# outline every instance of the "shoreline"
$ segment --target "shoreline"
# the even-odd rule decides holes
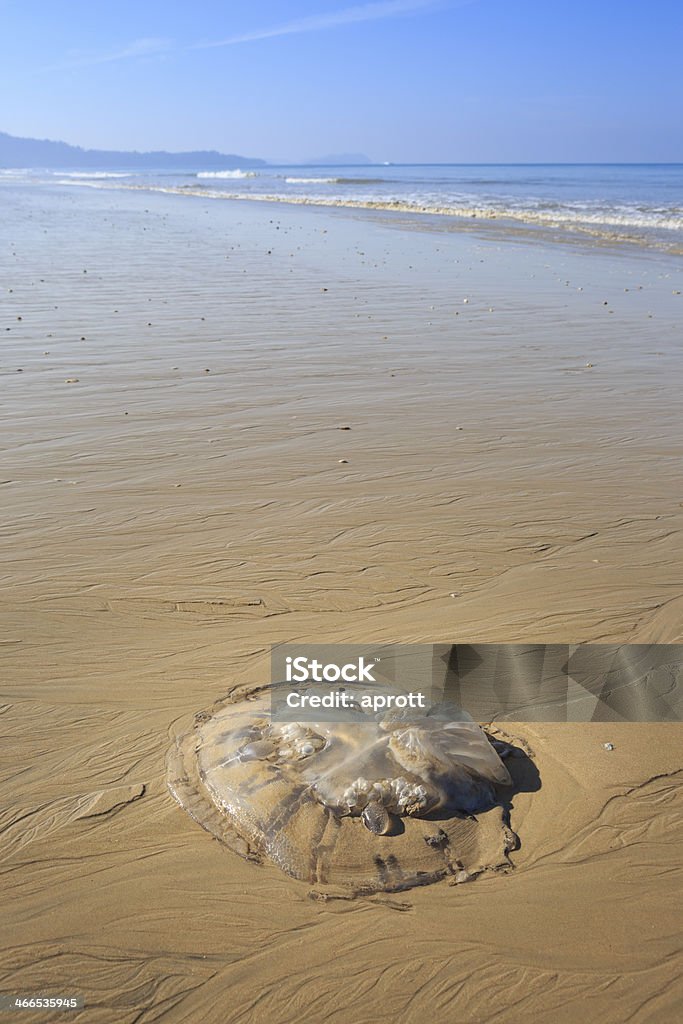
[[[201,185],[168,186],[144,184],[127,184],[116,181],[71,179],[45,183],[31,182],[27,188],[86,188],[102,191],[139,192],[151,194],[173,195],[211,200],[268,204],[393,215],[431,221],[445,230],[479,231],[485,238],[487,233],[503,241],[517,237],[550,244],[573,244],[598,245],[616,249],[629,248],[633,251],[637,249],[675,257],[683,255],[683,244],[680,240],[669,240],[659,229],[641,227],[640,235],[632,225],[630,234],[618,221],[604,221],[602,228],[564,215],[539,214],[529,211],[500,211],[483,207],[457,208],[391,200],[362,200],[260,193],[254,194],[220,191]],[[14,185],[18,183],[0,179],[0,184]]]

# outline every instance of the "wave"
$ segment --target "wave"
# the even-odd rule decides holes
[[[285,182],[289,184],[336,184],[340,182],[340,179],[333,177],[298,177],[293,176],[285,178]]]
[[[388,183],[389,179],[377,178],[341,177],[337,179],[339,183],[344,184],[383,184]]]
[[[196,174],[197,179],[240,179],[254,177],[258,176],[256,171],[247,171],[239,169],[216,171],[203,171]]]
[[[83,172],[53,171],[52,173],[64,178],[83,179],[117,179],[131,177],[132,172],[111,172],[99,171]]]
[[[337,196],[303,196],[284,193],[267,194],[257,193],[212,193],[211,197],[308,205],[358,208],[455,217],[474,220],[510,220],[551,227],[572,226],[579,228],[584,225],[607,228],[660,229],[671,231],[683,231],[683,208],[676,207],[666,211],[661,210],[620,212],[606,208],[600,210],[559,208],[542,210],[525,207],[500,205],[482,206],[463,204],[445,204],[436,200],[425,201],[417,198],[348,198]]]
[[[284,179],[287,184],[347,184],[351,185],[380,184],[384,183],[385,179],[377,178],[331,177],[301,177],[289,176]]]

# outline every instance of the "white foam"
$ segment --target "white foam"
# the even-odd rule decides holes
[[[238,179],[256,177],[257,171],[247,171],[238,169],[233,170],[215,171],[205,171],[196,173],[196,177],[200,179]]]
[[[131,177],[131,172],[107,172],[103,171],[81,172],[53,171],[52,173],[64,178],[83,179],[117,179]]]
[[[291,184],[335,184],[339,183],[340,179],[333,177],[286,177],[284,182]]]

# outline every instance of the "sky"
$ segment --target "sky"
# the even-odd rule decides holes
[[[679,0],[377,0],[201,0],[118,0],[111,4],[82,0],[0,0],[0,130],[16,135],[61,140],[91,148],[191,150],[211,149],[280,161],[359,151],[379,162],[683,162],[683,3]]]

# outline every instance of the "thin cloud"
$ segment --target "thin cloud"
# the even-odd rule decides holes
[[[234,35],[222,40],[195,44],[194,49],[224,47],[282,36],[326,30],[355,23],[385,19],[443,5],[437,0],[379,0],[379,2],[357,5],[326,14],[309,16],[272,27],[241,34]]]
[[[172,39],[157,37],[137,39],[116,50],[97,53],[79,51],[69,54],[64,61],[38,69],[38,73],[75,69],[192,50],[223,47],[290,35],[322,31],[359,23],[392,18],[445,7],[449,8],[466,6],[479,0],[375,0],[369,3],[356,5],[320,15],[313,15],[268,28],[231,36],[221,40],[198,43],[179,47]]]
[[[61,63],[40,69],[44,71],[63,70],[75,68],[100,65],[138,58],[157,55],[168,52],[172,46],[171,40],[163,38],[142,38],[131,42],[118,50],[101,53],[76,53]]]

